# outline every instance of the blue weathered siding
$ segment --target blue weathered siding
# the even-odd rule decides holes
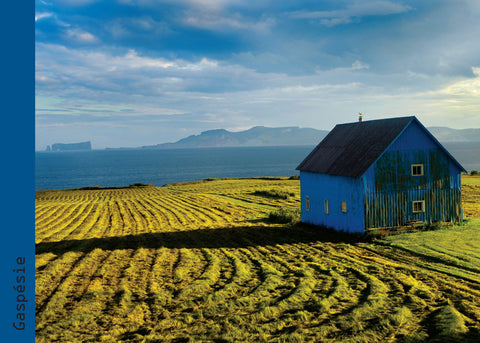
[[[360,178],[338,176],[300,171],[301,187],[301,217],[303,222],[319,225],[323,225],[348,232],[364,232],[364,212],[363,185]],[[324,206],[324,202],[325,198],[329,203],[329,213],[325,215]],[[307,212],[305,200],[307,196],[310,198],[310,210]],[[347,202],[347,213],[342,212],[341,207],[342,202]]]
[[[430,136],[427,135],[419,125],[413,122],[369,169],[364,175],[365,193],[365,228],[388,227],[404,225],[410,221],[422,221],[428,223],[435,221],[451,221],[458,222],[462,220],[460,170]],[[411,164],[424,164],[424,176],[411,176]],[[420,213],[413,213],[413,201],[425,201],[425,211]]]
[[[462,169],[417,120],[412,120],[386,149],[376,150],[380,155],[360,177],[351,177],[301,171],[301,215],[304,222],[332,227],[338,230],[353,232],[362,232],[367,228],[390,227],[401,226],[413,221],[421,221],[427,223],[438,221],[461,222],[463,216],[461,202],[461,175]],[[423,175],[412,176],[411,164],[423,164]],[[414,212],[413,201],[424,201],[424,211]],[[329,200],[329,214],[324,213],[324,199]],[[347,214],[341,211],[341,201],[347,202]],[[341,163],[345,164],[345,158],[350,164],[358,162],[347,159],[351,156],[342,156]],[[363,146],[363,150],[376,149],[375,145]],[[310,211],[306,207],[306,196],[309,196]]]

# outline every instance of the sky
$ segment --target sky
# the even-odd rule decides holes
[[[426,126],[445,126],[458,129],[480,128],[480,0],[404,0],[328,0],[324,1],[244,0],[35,0],[35,104],[36,150],[44,150],[49,144],[91,141],[94,149],[110,147],[134,147],[175,141],[206,130],[222,128],[232,131],[240,131],[256,126],[280,127],[293,126],[330,130],[337,124],[357,121],[359,111],[364,114],[366,120],[415,115]]]

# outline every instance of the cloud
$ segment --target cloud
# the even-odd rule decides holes
[[[202,8],[212,10],[219,10],[223,9],[229,5],[241,3],[241,1],[239,0],[185,0],[176,2],[183,2],[190,5],[198,8]]]
[[[131,49],[122,55],[116,55],[106,52],[67,48],[61,45],[37,43],[36,47],[36,66],[37,92],[56,92],[66,97],[75,94],[86,96],[114,98],[118,96],[122,102],[133,96],[163,96],[167,93],[185,91],[200,91],[204,93],[214,92],[220,89],[229,90],[256,87],[263,83],[260,79],[266,75],[259,75],[254,71],[241,66],[222,63],[216,60],[205,57],[191,61],[183,59],[168,59],[160,57],[151,57],[140,55],[135,49]],[[99,92],[109,92],[101,96]]]
[[[59,81],[55,79],[48,76],[41,72],[36,72],[35,77],[35,82],[45,84],[57,82]]]
[[[254,31],[258,33],[265,33],[269,32],[270,28],[275,24],[275,20],[272,18],[267,18],[262,20],[256,21],[249,19],[247,19],[238,13],[226,15],[224,14],[220,15],[216,13],[208,12],[189,11],[182,20],[182,24],[190,26],[205,29],[218,31],[227,30],[239,30]]]
[[[203,57],[199,60],[194,62],[181,59],[168,59],[160,57],[152,57],[142,56],[134,49],[129,49],[124,55],[114,55],[106,52],[98,51],[79,50],[56,44],[49,44],[37,43],[37,72],[49,71],[53,74],[62,75],[71,75],[81,79],[82,74],[86,76],[89,74],[104,75],[106,77],[119,75],[109,73],[115,71],[127,73],[138,73],[137,69],[143,69],[149,73],[155,70],[159,72],[163,70],[182,71],[186,70],[195,71],[200,71],[219,67],[218,61]],[[56,60],[55,64],[44,63],[50,60]],[[144,74],[147,75],[158,76],[158,74]],[[82,73],[77,74],[78,70]]]
[[[75,7],[79,7],[89,5],[96,2],[100,2],[103,0],[52,0],[69,6]]]
[[[164,69],[200,71],[205,69],[218,67],[218,62],[207,58],[203,58],[196,62],[191,62],[178,59],[171,60],[159,57],[155,58],[140,56],[136,50],[130,49],[124,56],[114,56],[103,54],[96,55],[96,58],[100,58],[101,63],[108,63],[107,71],[115,71],[120,69],[128,73],[128,70],[139,69],[153,69],[160,70]]]
[[[450,83],[436,91],[428,92],[424,93],[427,95],[431,95],[440,97],[444,99],[457,99],[462,98],[475,100],[480,107],[480,67],[472,67],[473,77],[469,78],[465,78],[461,80]]]
[[[345,9],[326,11],[305,11],[295,12],[291,15],[296,18],[305,19],[319,19],[321,24],[329,27],[341,24],[346,24],[350,23],[355,19],[367,16],[382,16],[402,13],[411,10],[410,6],[386,0],[370,0],[366,1],[354,0],[347,4]]]
[[[472,67],[472,71],[475,77],[455,82],[449,85],[439,91],[441,94],[453,96],[471,96],[478,97],[480,105],[480,67]]]
[[[37,30],[43,22],[48,20],[45,19],[51,19],[50,23],[52,23],[60,27],[64,28],[71,27],[71,24],[67,23],[66,22],[59,19],[57,13],[49,12],[38,12],[40,13],[36,13],[35,18],[36,26]]]
[[[171,67],[176,66],[175,62],[169,61],[165,59],[161,58],[153,59],[155,58],[142,57],[138,56],[138,54],[134,49],[130,49],[127,54],[122,57],[117,57],[113,58],[113,69],[116,66],[121,66],[129,68],[167,68]]]
[[[250,17],[248,13],[243,12],[242,8],[248,7],[250,10],[252,6],[247,6],[240,0],[133,0],[118,0],[125,5],[133,5],[154,10],[158,9],[161,4],[172,6],[176,10],[172,10],[169,18],[164,20],[187,26],[207,30],[219,31],[226,30],[230,31],[243,30],[259,32],[260,33],[267,32],[275,22],[273,18],[264,17],[256,18]],[[143,24],[145,28],[154,26],[151,19],[148,21],[133,23],[133,19],[116,20],[110,25],[109,30],[118,37],[126,35],[130,32],[129,27],[142,25]]]
[[[68,29],[66,32],[66,38],[69,39],[82,43],[97,43],[98,41],[97,37],[96,37],[90,33],[77,28],[75,29]]]
[[[43,13],[39,13],[35,15],[35,22],[37,22],[39,20],[51,17],[53,16],[53,13],[47,12],[41,12]]]
[[[342,67],[334,68],[330,70],[323,70],[318,67],[316,69],[316,73],[319,74],[330,74],[335,73],[339,75],[342,74],[346,74],[350,76],[348,77],[351,77],[352,73],[350,72],[363,70],[364,71],[370,69],[370,65],[361,61],[357,60],[355,60],[351,65],[350,67]]]
[[[270,115],[274,112],[278,113],[277,120],[285,114],[285,110],[300,111],[315,99],[319,102],[344,101],[344,93],[349,92],[353,98],[359,92],[367,92],[371,88],[356,82],[339,80],[346,74],[366,67],[362,62],[354,62],[352,67],[341,70],[332,70],[308,76],[289,76],[283,73],[261,73],[239,65],[222,62],[204,57],[194,61],[143,56],[133,49],[121,55],[114,55],[106,52],[71,49],[60,45],[37,43],[37,84],[38,98],[43,99],[55,96],[57,101],[44,105],[37,103],[38,116],[54,116],[60,120],[60,115],[92,115],[98,118],[122,118],[130,120],[147,116],[169,115],[177,117],[183,113],[193,112],[194,116],[189,117],[188,126],[196,122],[207,123],[222,122],[231,127],[253,123],[260,118],[255,113],[263,113],[265,126],[272,119]],[[294,103],[301,104],[294,110]],[[52,111],[48,109],[56,109],[62,111]]]
[[[356,60],[352,65],[352,70],[356,70],[369,69],[370,67],[369,65],[358,60]]]
[[[127,38],[144,35],[148,35],[150,37],[153,35],[159,35],[172,33],[171,32],[166,22],[153,19],[151,16],[143,16],[139,17],[127,17],[115,18],[112,20],[106,22],[104,26],[107,31],[116,39],[123,38]]]
[[[320,70],[308,75],[290,75],[286,73],[263,73],[250,68],[204,57],[193,61],[145,56],[132,48],[121,56],[106,52],[72,49],[58,45],[37,43],[37,93],[42,96],[54,96],[64,99],[55,106],[49,106],[44,108],[75,108],[70,102],[78,103],[83,99],[100,108],[118,106],[126,111],[112,111],[119,117],[127,113],[159,114],[151,108],[169,109],[173,114],[194,111],[209,113],[217,113],[220,117],[233,108],[245,113],[278,113],[277,117],[270,117],[274,122],[287,115],[286,108],[290,108],[291,113],[311,113],[316,106],[331,104],[335,108],[347,104],[375,98],[377,103],[380,96],[401,97],[405,94],[419,93],[419,80],[408,72],[403,74],[377,75],[370,70],[370,65],[357,59],[348,67]],[[441,80],[424,75],[420,81],[432,87]],[[467,84],[459,83],[455,89],[465,88]],[[87,112],[87,108],[83,105],[78,108]],[[405,80],[412,80],[407,85]]]
[[[212,11],[218,11],[222,10],[231,5],[241,5],[243,1],[241,0],[118,0],[118,2],[125,5],[129,5],[147,7],[157,7],[162,4],[170,4],[186,6],[193,7],[201,9],[206,9]]]

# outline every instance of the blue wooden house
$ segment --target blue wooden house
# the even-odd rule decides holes
[[[302,222],[331,227],[349,232],[363,232],[369,228],[392,227],[401,226],[420,221],[427,223],[438,221],[460,222],[462,218],[461,193],[461,173],[466,171],[452,156],[414,116],[358,122],[337,125],[299,165],[301,188],[301,216]]]

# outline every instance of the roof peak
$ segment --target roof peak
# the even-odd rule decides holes
[[[403,132],[410,124],[415,123],[459,166],[460,170],[465,170],[420,122],[415,116],[388,118],[341,124],[337,124],[330,132],[304,160],[300,164],[296,170],[334,175],[338,175],[354,177],[360,177],[388,148]]]
[[[413,116],[402,117],[378,119],[366,121],[341,124],[336,125],[330,132],[304,160],[297,168],[298,170],[328,174],[333,175],[339,175],[357,177],[361,176],[370,166],[404,130],[413,121],[419,121]]]
[[[418,120],[415,116],[403,116],[401,117],[385,118],[373,119],[369,120],[365,120],[363,116],[363,118],[362,121],[360,121],[344,123],[336,124],[339,125],[346,125],[359,124],[363,124],[384,121],[409,121],[413,119],[417,119]]]

